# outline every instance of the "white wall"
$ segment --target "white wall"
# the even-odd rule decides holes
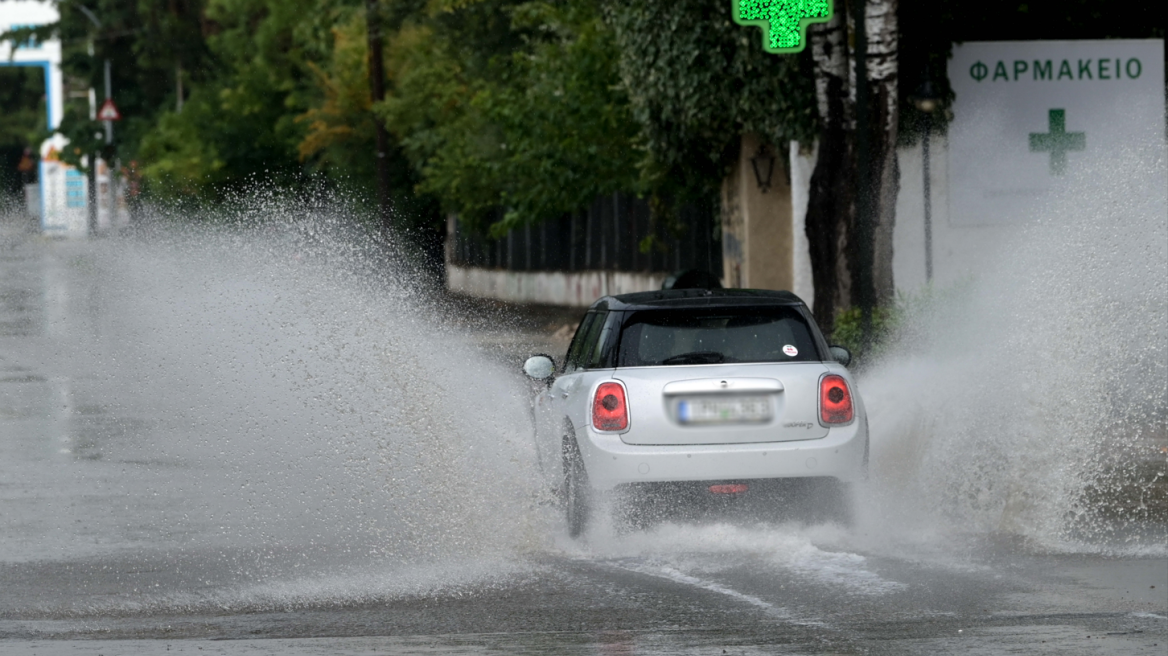
[[[791,193],[793,232],[793,251],[792,256],[793,284],[790,290],[806,302],[809,308],[813,308],[814,294],[814,284],[809,252],[809,242],[806,234],[805,225],[811,177],[817,161],[817,145],[809,150],[806,154],[800,152],[799,142],[793,141],[789,145],[789,152],[791,176]]]
[[[534,271],[530,272],[458,266],[446,261],[447,288],[452,291],[477,297],[490,298],[511,302],[586,307],[602,296],[660,289],[666,273],[653,274],[605,271],[558,272],[546,271]]]
[[[935,135],[931,142],[930,156],[932,205],[932,237],[934,285],[944,287],[972,276],[986,259],[999,250],[999,246],[1017,235],[1019,228],[999,224],[995,225],[955,226],[950,221],[949,198],[949,171],[946,139]],[[898,195],[893,244],[893,271],[895,288],[900,292],[912,293],[920,290],[926,283],[922,149],[919,145],[898,149],[900,172],[900,190]]]

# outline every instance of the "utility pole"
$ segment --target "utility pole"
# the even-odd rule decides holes
[[[368,66],[372,103],[379,103],[385,99],[383,48],[383,24],[378,0],[366,0],[366,13],[369,62]],[[389,145],[388,133],[382,121],[374,116],[376,140],[376,163],[378,215],[383,233],[389,235],[393,227],[393,218],[390,197],[390,174],[388,157]]]
[[[97,230],[98,199],[96,173],[98,149],[94,147],[88,155],[87,190],[86,204],[88,231],[91,236],[95,234]],[[102,23],[93,12],[79,2],[76,6],[98,30],[102,30]],[[110,63],[107,57],[104,61],[105,93],[106,100],[110,97]],[[112,125],[111,121],[105,121],[105,141],[108,147],[112,140]],[[90,87],[91,110],[93,114],[91,120],[96,119],[96,104],[92,87]],[[94,56],[94,42],[92,36],[89,41],[88,52],[90,58]],[[100,139],[100,134],[94,136]]]
[[[111,70],[110,61],[108,58],[104,60],[104,97],[107,101],[111,99]],[[113,124],[112,120],[103,120],[105,133],[105,142],[108,147],[113,142]]]
[[[109,222],[111,229],[115,224],[117,209],[117,195],[116,190],[115,167],[113,161],[113,121],[105,118],[104,122],[106,150],[106,155],[110,159],[106,161],[107,175],[109,210]],[[105,100],[109,102],[112,98],[111,83],[111,66],[110,61],[107,57],[104,61],[104,82]]]
[[[922,141],[923,205],[926,281],[931,283],[933,278],[932,220],[931,213],[930,145],[932,115],[926,112],[924,134]]]

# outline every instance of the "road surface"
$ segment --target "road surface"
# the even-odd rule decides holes
[[[1079,542],[933,520],[874,489],[856,526],[717,521],[669,523],[631,534],[602,524],[581,541],[568,540],[549,493],[538,485],[517,355],[562,347],[571,314],[540,313],[516,317],[514,308],[445,300],[421,283],[381,278],[304,235],[139,236],[83,242],[53,241],[7,225],[0,232],[0,653],[10,655],[503,653],[510,654],[1168,654],[1168,557],[1159,523]]]

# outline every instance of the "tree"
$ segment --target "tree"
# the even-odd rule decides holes
[[[436,196],[446,211],[459,213],[460,220],[500,235],[512,227],[576,211],[599,195],[636,188],[638,158],[631,146],[637,130],[625,91],[617,83],[617,48],[593,1],[569,0],[557,3],[472,0],[419,11],[392,37],[389,57],[392,86],[385,101],[376,108],[421,176],[418,191]]]
[[[368,50],[367,65],[371,103],[382,103],[385,98],[385,79],[383,45],[383,18],[381,14],[381,3],[376,0],[365,0],[365,14]],[[393,226],[390,198],[390,183],[389,136],[385,126],[381,121],[375,121],[374,126],[376,148],[375,157],[375,164],[377,175],[377,188],[378,211],[383,231],[389,233]]]
[[[812,178],[805,224],[814,283],[814,311],[817,322],[826,335],[832,335],[837,307],[850,305],[850,281],[844,256],[854,218],[854,200],[855,196],[853,143],[850,134],[854,128],[854,105],[850,91],[848,40],[843,2],[837,2],[832,19],[828,22],[810,27],[809,34],[814,59],[817,106],[821,123],[818,142],[818,159]]]
[[[332,47],[323,60],[306,62],[314,84],[314,96],[307,103],[307,109],[295,119],[306,129],[298,147],[299,158],[314,171],[327,175],[332,181],[363,198],[378,187],[376,128],[381,122],[374,113],[370,83],[367,31],[365,23],[366,11],[353,10],[338,14],[331,29]],[[386,148],[389,178],[387,188],[393,213],[394,229],[410,235],[413,246],[426,250],[434,262],[440,262],[444,223],[441,219],[437,202],[433,196],[415,193],[420,178],[403,153],[395,136],[389,134]],[[382,6],[385,34],[396,36],[395,29],[401,25],[400,5]],[[386,84],[392,86],[393,81],[387,74]],[[372,201],[380,205],[380,200],[371,194]]]
[[[613,27],[620,50],[622,82],[630,95],[634,114],[641,129],[637,140],[645,155],[641,162],[645,187],[679,197],[716,196],[730,162],[737,158],[741,133],[756,132],[776,145],[793,140],[809,141],[817,125],[809,58],[805,56],[775,56],[764,52],[756,32],[732,22],[729,5],[701,0],[645,0],[638,2],[606,2],[606,16]]]
[[[821,128],[816,169],[813,174],[806,223],[815,288],[814,314],[824,332],[831,335],[837,310],[855,303],[861,307],[865,325],[870,325],[873,307],[891,300],[894,293],[892,273],[892,236],[899,179],[896,150],[900,120],[897,9],[896,0],[836,0],[832,21],[810,28]]]
[[[43,73],[40,68],[15,67],[0,67],[0,114],[5,118],[0,124],[0,203],[4,203],[4,195],[21,193],[20,176],[15,174],[26,150],[31,148],[34,153],[47,134]]]
[[[187,71],[192,76],[184,103],[161,110],[151,131],[143,137],[141,146],[142,172],[152,194],[163,197],[199,196],[210,199],[228,198],[236,189],[259,182],[289,187],[301,185],[306,171],[297,154],[306,127],[295,119],[306,110],[314,92],[306,63],[328,53],[329,30],[325,26],[336,13],[317,0],[210,0],[199,20],[203,26],[209,61],[200,69]]]

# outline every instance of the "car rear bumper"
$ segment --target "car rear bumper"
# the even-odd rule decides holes
[[[833,477],[845,482],[855,482],[864,476],[865,447],[868,438],[864,419],[858,418],[851,425],[831,428],[826,437],[810,440],[761,443],[663,446],[631,445],[624,443],[617,434],[596,433],[589,428],[577,438],[591,486],[598,491],[610,490],[623,484],[681,481],[734,480],[817,477]]]

